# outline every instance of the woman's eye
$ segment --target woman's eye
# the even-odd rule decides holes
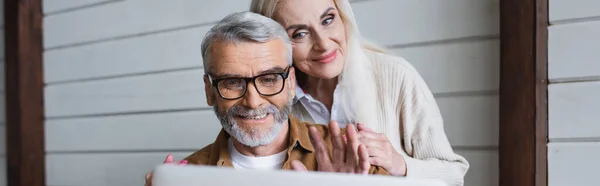
[[[307,33],[305,32],[298,32],[300,33],[296,33],[292,35],[292,38],[295,39],[299,39],[305,37]]]
[[[328,25],[332,23],[334,18],[332,17],[325,19],[322,23],[322,25]]]

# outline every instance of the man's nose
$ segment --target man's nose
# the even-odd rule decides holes
[[[245,94],[242,100],[242,105],[243,105],[249,108],[254,109],[260,108],[260,107],[265,101],[263,97],[259,94],[253,82],[249,83],[248,84],[247,89]]]

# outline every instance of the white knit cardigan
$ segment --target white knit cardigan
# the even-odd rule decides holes
[[[444,131],[443,120],[436,102],[430,90],[415,68],[402,58],[386,54],[366,50],[365,53],[374,70],[377,92],[378,108],[376,108],[379,123],[361,123],[378,132],[385,134],[397,151],[403,155],[407,166],[407,177],[414,177],[440,179],[452,186],[463,186],[464,177],[469,167],[468,160],[454,152]],[[315,123],[307,110],[300,101],[293,104],[292,115],[303,121]]]

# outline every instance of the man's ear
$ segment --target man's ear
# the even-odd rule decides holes
[[[289,70],[289,76],[288,74],[290,93],[292,98],[296,97],[295,96],[296,90],[297,81],[296,83],[295,69],[292,65]]]
[[[214,96],[213,95],[214,91],[212,91],[212,86],[210,81],[208,77],[209,76],[205,74],[203,78],[205,87],[205,94],[207,102],[207,105],[212,106],[216,100],[214,100],[212,99],[216,97]]]

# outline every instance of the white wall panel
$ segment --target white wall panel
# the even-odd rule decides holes
[[[377,43],[388,46],[393,45],[427,42],[477,36],[482,36],[497,35],[499,32],[499,0],[430,0],[410,1],[394,0],[378,0],[360,3],[356,3],[353,7],[359,27],[363,35]]]
[[[550,84],[548,88],[549,113],[549,138],[577,138],[600,137],[600,97],[600,81],[595,82],[568,83],[562,84]]]
[[[190,150],[198,149],[213,142],[221,129],[221,125],[212,110],[204,110],[200,111],[193,111],[169,113],[149,114],[142,114],[76,119],[46,120],[46,152],[57,152],[82,151],[137,151],[168,150]]]
[[[598,164],[600,165],[600,142],[590,142],[588,143],[550,143],[548,146],[548,186],[598,186],[597,175]]]
[[[464,186],[495,186],[499,185],[499,167],[498,150],[457,150],[455,152],[465,157],[470,163],[470,167],[464,179]]]
[[[7,166],[6,168],[7,163],[6,156],[4,155],[0,155],[0,186],[7,186]],[[4,135],[3,133],[2,135]]]
[[[247,10],[250,1],[227,0],[210,2],[210,8],[198,12],[198,8],[208,4],[208,0],[189,1],[185,0],[174,0],[167,4],[159,3],[159,0],[129,0],[118,3],[113,3],[84,11],[79,11],[47,17],[45,23],[45,47],[52,47],[143,33],[209,23],[217,21],[230,12]],[[441,0],[429,0],[416,2],[387,0],[380,0],[376,1],[362,2],[353,5],[362,33],[366,36],[387,45],[394,44],[401,44],[476,36],[498,35],[498,9],[499,5],[497,1],[462,0],[452,2]],[[441,11],[420,11],[424,9],[435,9]],[[69,30],[78,30],[77,33],[66,32]],[[404,25],[411,25],[411,29],[406,29]],[[140,11],[128,11],[136,8]],[[420,17],[415,20],[411,17]]]
[[[219,130],[220,126],[212,110],[202,110],[177,113],[151,114],[141,114],[118,116],[84,118],[80,119],[53,119],[46,122],[46,140],[47,151],[104,151],[119,150],[124,151],[133,150],[192,149],[211,141]],[[445,127],[448,138],[454,146],[497,146],[498,124],[498,105],[497,96],[474,96],[470,97],[451,97],[437,99],[445,121]],[[96,101],[127,105],[131,103],[123,101],[110,101],[114,99],[97,99]],[[88,103],[91,105],[82,108],[98,108],[99,103]],[[160,136],[174,136],[166,140],[153,137]],[[156,102],[157,98],[148,100],[145,102]],[[190,99],[183,96],[174,96],[183,99]],[[151,105],[156,103],[145,103]]]
[[[4,63],[5,55],[5,51],[3,47],[5,42],[4,27],[4,26],[3,24],[0,28],[0,42],[2,46],[2,47],[0,51],[0,61],[1,59],[3,64]],[[1,12],[0,12],[0,13],[4,14]],[[1,2],[0,4],[2,4]]]
[[[485,40],[423,46],[419,47],[414,47],[392,50],[391,53],[404,57],[407,60],[417,69],[430,88],[432,92],[437,93],[472,91],[481,91],[498,90],[499,86],[499,41],[496,39],[492,40]]]
[[[600,1],[596,0],[549,0],[549,18],[551,22],[573,19],[577,19],[600,16]]]
[[[119,1],[123,1],[121,0],[44,0],[43,3],[43,12],[46,13],[58,12],[59,11],[70,10],[78,8],[96,4],[100,4]]]
[[[498,96],[461,96],[459,97],[450,97],[438,98],[436,99],[444,120],[444,127],[449,140],[453,146],[498,146],[499,120],[499,109]]]
[[[600,49],[600,20],[593,22],[588,22],[560,25],[549,27],[548,70],[550,81],[558,81],[566,79],[587,79],[590,77],[600,77]],[[600,6],[595,9],[600,10]]]
[[[148,75],[79,83],[65,84],[49,86],[45,89],[46,117],[70,116],[100,114],[107,114],[129,112],[142,112],[187,109],[208,108],[204,92],[203,75],[202,69]]]
[[[158,72],[168,70],[187,68],[195,68],[202,67],[201,43],[204,36],[212,25],[200,27],[144,36],[136,37],[128,39],[109,41],[88,45],[78,47],[47,51],[44,56],[45,62],[45,82],[50,83],[58,81],[64,81],[115,76],[130,74],[153,72]]]
[[[163,163],[168,152],[156,152],[154,153],[119,153],[81,154],[48,154],[46,157],[46,184],[56,186],[125,186],[144,185],[145,174],[153,169],[158,165]],[[186,157],[194,152],[177,152],[171,154],[178,160]]]
[[[218,21],[231,12],[248,10],[250,1],[230,0],[171,0],[167,3],[163,0],[127,0],[117,3],[112,3],[94,8],[46,17],[44,21],[44,44],[45,48],[106,39],[124,36],[128,36],[168,29],[187,27],[194,25],[212,23]]]

